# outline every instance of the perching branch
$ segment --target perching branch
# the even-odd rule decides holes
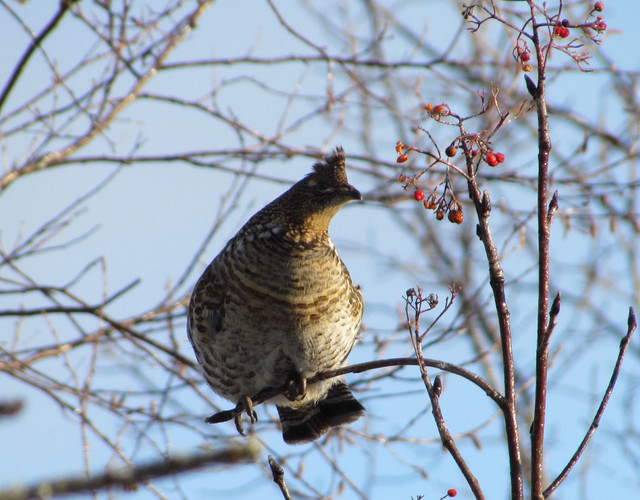
[[[349,365],[341,368],[320,373],[309,379],[306,383],[310,384],[351,373],[361,373],[370,370],[393,366],[415,366],[419,364],[417,358],[392,358]],[[458,375],[472,382],[484,391],[503,411],[505,406],[504,397],[492,387],[486,380],[474,373],[454,364],[432,359],[423,359],[425,365]],[[284,385],[278,388],[264,390],[251,398],[252,404],[256,406],[287,391],[288,386]],[[244,411],[240,407],[219,412],[205,419],[207,423],[219,423],[231,420]]]

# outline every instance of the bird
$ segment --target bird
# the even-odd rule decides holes
[[[358,338],[364,305],[360,286],[353,283],[349,271],[339,256],[328,231],[331,220],[346,203],[362,199],[362,194],[347,180],[344,150],[339,146],[321,161],[314,164],[311,172],[250,218],[208,266],[196,284],[189,302],[187,326],[188,336],[206,382],[219,395],[236,404],[235,424],[238,431],[244,435],[241,418],[245,412],[253,424],[257,417],[252,407],[257,395],[282,387],[287,389],[266,401],[276,405],[285,443],[298,444],[314,441],[333,428],[354,422],[365,414],[365,408],[355,397],[342,376],[306,384],[315,375],[344,366]]]

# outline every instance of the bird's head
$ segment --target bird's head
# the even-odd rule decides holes
[[[313,166],[313,171],[297,183],[285,194],[287,201],[291,204],[290,208],[302,218],[301,223],[315,227],[314,228],[326,230],[332,218],[343,205],[350,201],[363,200],[360,192],[348,182],[345,167],[345,153],[341,147],[337,147],[334,152]]]

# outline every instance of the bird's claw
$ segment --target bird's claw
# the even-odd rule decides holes
[[[236,406],[236,414],[234,418],[234,422],[237,430],[241,435],[246,436],[244,428],[242,424],[242,417],[243,413],[247,414],[252,425],[258,421],[257,413],[255,411],[253,407],[253,403],[250,397],[245,395],[246,396],[242,396]]]
[[[307,379],[299,374],[296,374],[288,383],[288,387],[284,394],[290,401],[299,401],[303,399],[306,394],[307,386]]]

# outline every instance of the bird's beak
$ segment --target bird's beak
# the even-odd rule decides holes
[[[354,200],[362,201],[363,199],[361,192],[351,185],[349,185],[348,188],[348,192],[350,197]]]

